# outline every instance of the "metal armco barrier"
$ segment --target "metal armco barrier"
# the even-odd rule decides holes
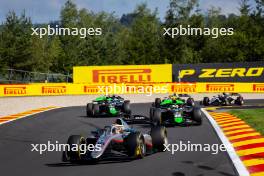
[[[173,82],[264,82],[264,62],[249,62],[247,63],[217,63],[195,64],[187,64],[177,65],[175,64],[172,66],[173,70]]]
[[[0,97],[19,96],[36,96],[69,95],[79,95],[102,94],[143,94],[166,93],[204,93],[219,93],[223,92],[250,93],[264,93],[264,83],[234,83],[210,82],[208,83],[150,83],[142,84],[138,83],[120,84],[71,84],[63,83],[53,84],[49,83],[45,84],[29,84],[7,85],[0,85]]]

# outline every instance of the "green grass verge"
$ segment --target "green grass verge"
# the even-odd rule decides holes
[[[245,109],[241,110],[234,110],[228,111],[232,114],[242,119],[243,120],[253,128],[257,131],[264,135],[264,109]]]

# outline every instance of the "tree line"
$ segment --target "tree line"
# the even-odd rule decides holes
[[[133,12],[124,15],[120,18],[116,17],[114,13],[109,13],[103,12],[95,13],[86,9],[78,9],[75,3],[69,0],[62,7],[59,20],[45,24],[32,24],[30,17],[27,17],[25,12],[19,16],[12,11],[8,13],[4,22],[0,27],[0,69],[5,69],[9,68],[21,70],[44,72],[71,73],[73,66],[92,65],[154,64],[173,63],[171,64],[185,63],[235,62],[258,61],[264,61],[264,0],[255,0],[255,5],[250,5],[249,0],[241,0],[239,9],[240,15],[231,14],[227,15],[223,15],[220,8],[212,7],[204,13],[199,7],[199,0],[171,0],[166,13],[165,20],[159,19],[158,9],[151,11],[145,3],[138,5]],[[46,36],[42,38],[32,35],[31,27],[47,27],[47,25],[71,28],[75,27],[79,28],[86,27],[102,28],[103,34],[100,36],[93,36],[83,39],[77,36]],[[230,36],[220,36],[217,38],[203,35],[191,36],[178,36],[172,38],[163,34],[163,28],[178,27],[181,25],[188,25],[198,28],[216,28],[214,27],[234,28],[234,35]]]

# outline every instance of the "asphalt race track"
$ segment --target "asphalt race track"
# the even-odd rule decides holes
[[[19,176],[38,175],[49,176],[53,175],[74,176],[92,175],[97,176],[111,175],[118,176],[124,175],[129,176],[141,176],[145,175],[156,176],[213,176],[232,176],[237,175],[236,171],[226,152],[222,152],[214,155],[209,152],[177,152],[173,155],[168,152],[157,153],[153,155],[148,156],[141,160],[129,160],[120,156],[114,156],[102,161],[95,165],[87,164],[73,164],[61,162],[61,152],[46,152],[41,155],[36,152],[31,152],[32,147],[31,144],[39,144],[43,143],[47,144],[49,140],[53,143],[57,141],[60,143],[66,143],[68,136],[72,134],[80,134],[87,136],[97,127],[103,127],[113,122],[115,118],[89,118],[85,117],[85,107],[67,107],[53,110],[17,120],[0,126],[0,158],[1,162],[0,167],[1,175]],[[204,117],[202,126],[180,127],[176,127],[168,128],[169,143],[179,143],[180,140],[186,143],[189,141],[194,144],[221,144],[216,134],[206,118]],[[132,109],[134,114],[139,114],[148,115],[150,104],[133,104]],[[135,128],[139,128],[143,131],[149,131],[149,126],[145,125],[134,125]],[[256,104],[261,102],[249,101]]]

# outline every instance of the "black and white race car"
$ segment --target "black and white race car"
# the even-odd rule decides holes
[[[215,106],[219,106],[236,105],[243,105],[244,103],[244,99],[241,94],[235,93],[224,93],[216,96],[214,96],[210,99],[209,97],[204,97],[200,104],[206,106],[211,106],[209,105]]]
[[[97,131],[92,131],[92,135],[90,137],[86,138],[80,135],[71,135],[68,139],[67,146],[67,150],[63,152],[62,160],[65,162],[69,162],[90,161],[95,162],[100,160],[112,154],[112,155],[118,153],[132,159],[138,159],[142,158],[147,155],[152,154],[156,152],[161,152],[164,150],[164,146],[168,143],[167,136],[167,132],[165,127],[157,126],[152,127],[149,133],[143,133],[129,126],[124,119],[118,118],[112,125],[106,126],[102,129],[98,129]],[[93,145],[96,150],[80,150],[83,148],[92,148]]]

